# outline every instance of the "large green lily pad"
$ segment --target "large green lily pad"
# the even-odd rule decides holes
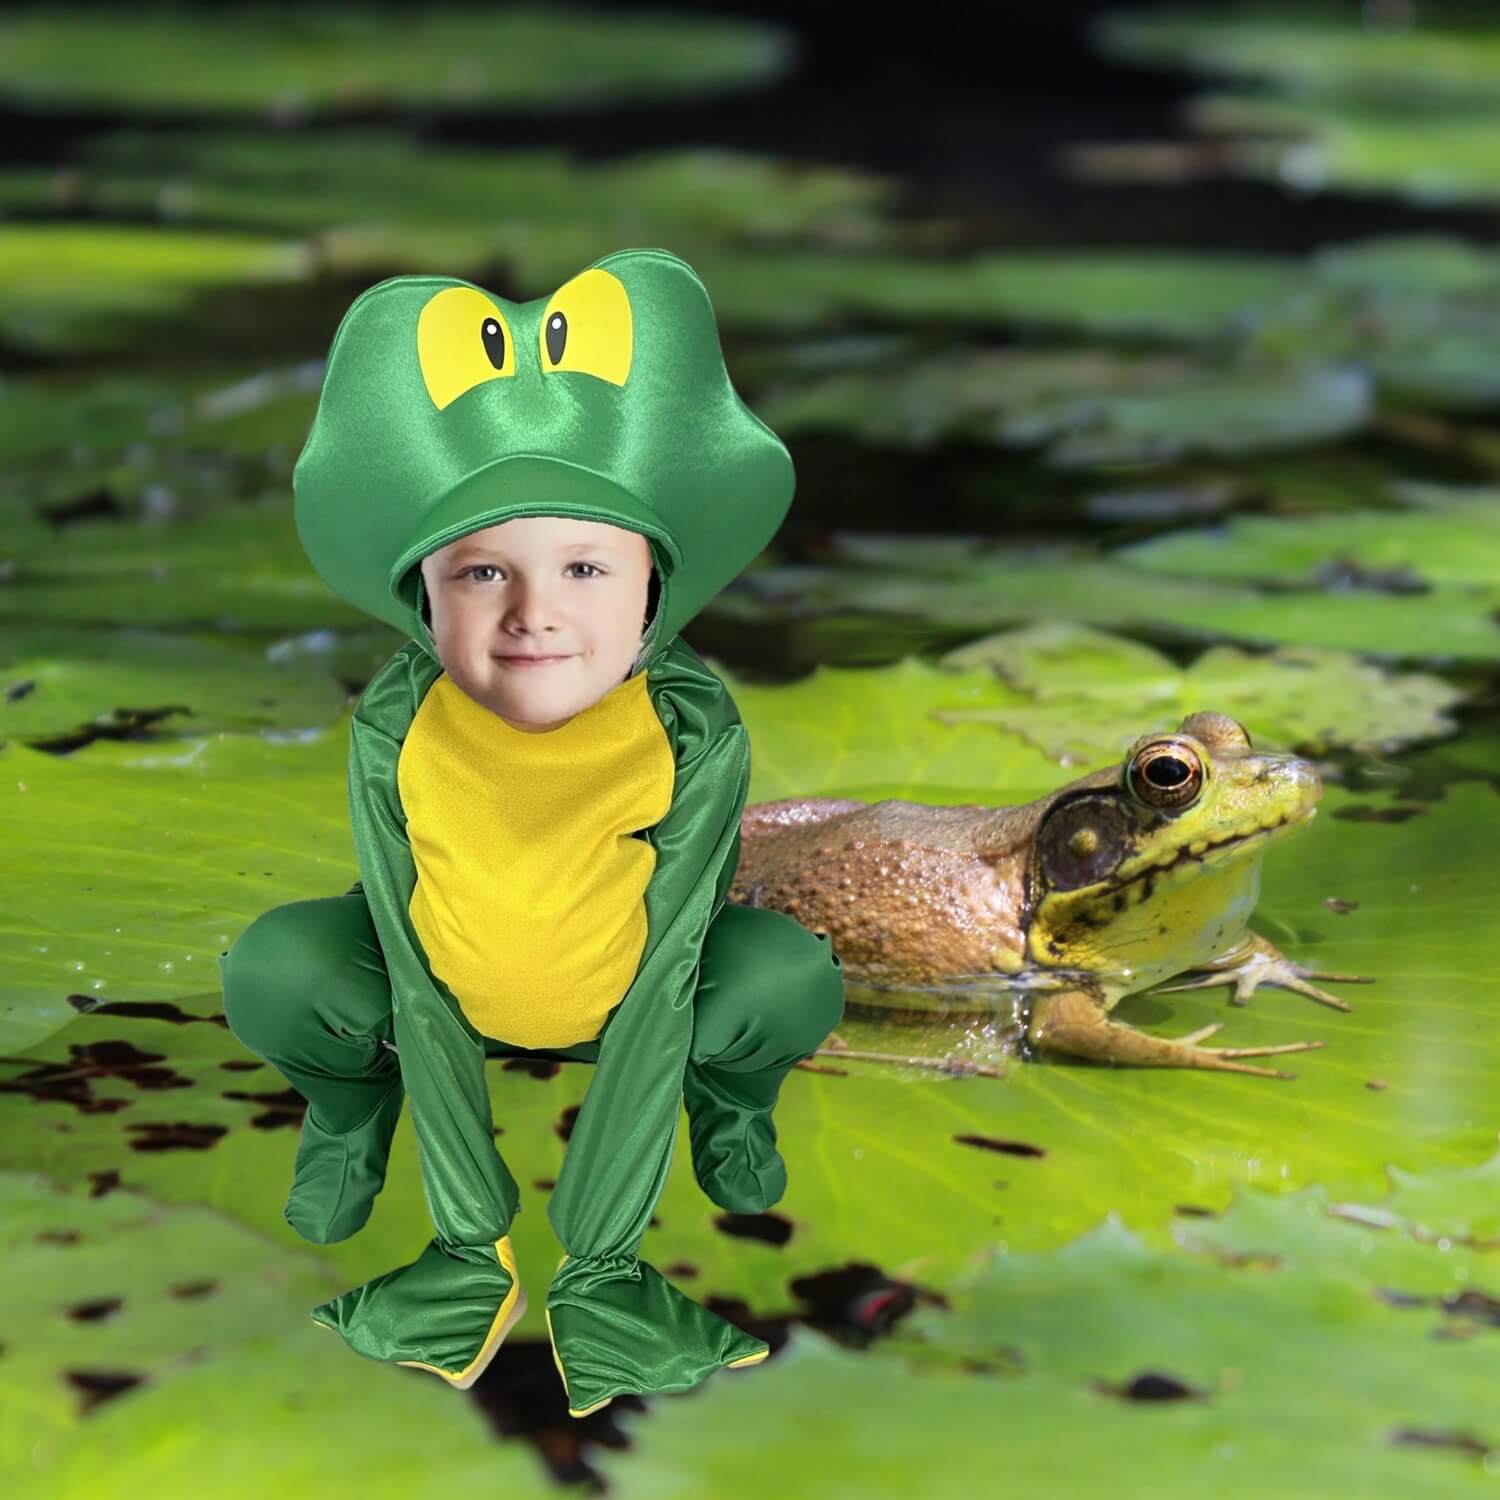
[[[1044,446],[1049,460],[1063,466],[1166,462],[1194,454],[1233,455],[1339,439],[1361,428],[1370,414],[1371,382],[1356,369],[1222,368],[1177,355],[1123,356],[1100,350],[1016,350],[951,350],[923,359],[888,359],[879,369],[852,370],[770,389],[758,403],[758,413],[780,433],[838,430],[867,442],[926,450],[946,441],[967,440],[1025,447]]]
[[[777,1117],[794,1186],[783,1210],[796,1229],[785,1244],[726,1236],[679,1159],[649,1259],[691,1262],[719,1288],[763,1306],[792,1275],[860,1255],[888,1268],[920,1262],[941,1283],[988,1237],[1036,1250],[1067,1241],[1116,1207],[1134,1229],[1150,1230],[1184,1200],[1220,1207],[1236,1184],[1370,1193],[1390,1163],[1409,1171],[1473,1163],[1494,1149],[1492,1029],[1484,1022],[1494,998],[1496,878],[1488,852],[1500,832],[1500,798],[1489,783],[1464,782],[1433,804],[1355,795],[1332,784],[1313,827],[1269,852],[1256,927],[1298,960],[1377,980],[1348,990],[1352,1013],[1332,1013],[1291,992],[1263,988],[1246,1007],[1228,1007],[1225,989],[1134,997],[1121,1004],[1120,1019],[1169,1036],[1225,1020],[1225,1046],[1321,1039],[1324,1049],[1287,1059],[1294,1081],[1154,1069],[1112,1069],[1065,1061],[1017,1063],[984,1030],[903,1026],[851,1012],[839,1032],[855,1050],[994,1063],[1004,1076],[950,1077],[929,1068],[825,1057],[790,1076]],[[24,1090],[0,1102],[0,1135],[23,1162],[67,1181],[120,1164],[136,1122],[177,1121],[231,1131],[212,1151],[233,1156],[236,1193],[255,1180],[252,1218],[276,1222],[291,1148],[245,1127],[246,1109],[224,1095],[222,1063],[242,1054],[214,1018],[220,1006],[215,958],[260,911],[289,900],[342,894],[356,871],[346,821],[343,735],[333,731],[305,745],[223,736],[165,747],[96,743],[64,760],[12,745],[0,752],[0,787],[26,887],[9,892],[7,1079]],[[908,667],[860,712],[859,698],[832,696],[821,726],[804,704],[790,715],[765,709],[772,687],[735,690],[754,745],[751,801],[801,794],[997,804],[1057,786],[1072,775],[1014,737],[974,724],[940,728],[900,702],[927,675],[980,690],[989,674]],[[88,1090],[128,1104],[73,1119],[69,1133],[35,1132],[39,1110],[76,1108],[28,1098],[23,1073],[53,1061],[78,1066],[103,1044],[127,1041],[187,1080],[161,1114],[159,1085],[143,1090],[112,1046],[96,1052]],[[585,1064],[562,1070],[576,1080],[535,1106],[543,1119],[513,1135],[518,1181],[556,1177],[556,1118],[587,1080]],[[209,1192],[214,1160],[197,1152],[162,1163],[131,1151],[129,1180],[163,1196]],[[536,1103],[539,1081],[496,1069],[498,1124]],[[407,1245],[419,1187],[411,1173],[390,1208],[392,1231]],[[398,1253],[395,1241],[363,1237],[345,1248],[359,1264]],[[282,1093],[271,1071],[251,1090],[263,1109]],[[69,993],[123,1007],[77,1013]],[[534,1261],[550,1254],[545,1240],[523,1246]]]
[[[1221,1217],[1180,1217],[1174,1247],[1145,1242],[1111,1215],[1095,1229],[1048,1255],[986,1250],[941,1306],[921,1305],[897,1326],[896,1335],[857,1355],[799,1327],[754,1383],[709,1385],[691,1408],[667,1406],[630,1425],[635,1451],[603,1460],[602,1471],[622,1496],[669,1494],[691,1482],[724,1494],[746,1494],[729,1459],[737,1434],[754,1427],[767,1465],[787,1474],[792,1496],[819,1496],[846,1483],[947,1493],[984,1489],[1002,1466],[1010,1485],[1027,1492],[1152,1497],[1210,1487],[1214,1494],[1257,1500],[1269,1492],[1318,1499],[1330,1494],[1461,1496],[1500,1468],[1492,1394],[1500,1369],[1500,1348],[1486,1302],[1500,1284],[1500,1252],[1459,1252],[1369,1224],[1385,1207],[1340,1204],[1313,1188],[1285,1196],[1243,1191]]]
[[[1413,101],[1449,106],[1500,105],[1500,35],[1475,22],[1475,10],[1441,2],[1423,4],[1420,24],[1413,24],[1394,6],[1388,15],[1362,14],[1327,0],[1300,0],[1297,5],[1238,2],[1210,8],[1178,5],[1106,15],[1094,24],[1093,37],[1109,54],[1153,65],[1178,64],[1212,75],[1257,79],[1289,94],[1334,93],[1380,101],[1391,107]]]
[[[1119,755],[1141,734],[1176,728],[1184,716],[1209,706],[1240,721],[1255,743],[1321,755],[1336,746],[1391,752],[1403,743],[1450,733],[1454,723],[1442,713],[1464,697],[1460,689],[1428,673],[1392,674],[1347,652],[1293,646],[1259,656],[1230,646],[1212,647],[1184,669],[1150,646],[1062,620],[986,637],[943,655],[942,666],[956,668],[987,665],[1030,700],[1023,703],[937,711],[945,723],[988,723],[1021,735],[1064,765],[1090,764]]]
[[[299,541],[287,498],[278,495],[268,501],[220,508],[202,515],[149,524],[107,520],[77,522],[50,536],[20,540],[0,581],[0,620],[108,625],[128,621],[141,626],[235,630],[290,631],[343,626],[368,627],[370,618],[331,592],[313,570]]]
[[[208,327],[213,293],[250,284],[301,282],[314,265],[306,245],[220,230],[189,231],[125,224],[11,223],[0,238],[0,339],[17,350],[40,354],[118,353],[131,348],[146,330],[195,310]]]
[[[432,1379],[358,1358],[312,1323],[307,1310],[341,1289],[336,1270],[306,1246],[300,1252],[201,1204],[164,1202],[127,1189],[99,1193],[81,1179],[61,1187],[34,1173],[0,1172],[0,1269],[8,1286],[26,1291],[7,1300],[4,1357],[0,1362],[0,1480],[13,1500],[205,1493],[250,1500],[270,1486],[338,1492],[351,1484],[370,1497],[414,1493],[436,1482],[478,1490],[498,1483],[519,1497],[541,1496],[554,1490],[535,1454],[517,1442],[497,1447],[479,1410]]]
[[[1330,589],[1347,591],[1362,602],[1398,598],[1420,599],[1431,616],[1454,617],[1476,606],[1493,610],[1500,604],[1500,585],[1493,562],[1500,539],[1500,510],[1495,490],[1447,491],[1429,485],[1419,492],[1426,502],[1398,511],[1368,511],[1292,517],[1238,516],[1208,529],[1183,530],[1124,549],[1120,556],[1137,568],[1174,577],[1255,583],[1278,590]]]
[[[324,728],[345,709],[349,694],[313,651],[260,652],[229,640],[197,639],[132,628],[83,630],[64,626],[22,626],[8,629],[0,646],[0,738],[19,737],[30,741],[66,739],[91,733],[149,729],[182,732],[259,729],[285,732]]]
[[[1191,563],[1222,555],[1226,577],[1190,576],[1175,536],[1112,555],[1062,544],[1022,547],[978,538],[958,546],[940,537],[929,550],[922,536],[842,534],[829,546],[833,563],[772,565],[746,575],[708,608],[721,618],[749,622],[795,617],[802,632],[814,631],[820,617],[860,614],[895,617],[970,633],[1044,620],[1062,620],[1132,631],[1170,642],[1232,641],[1252,645],[1306,645],[1355,651],[1389,659],[1456,658],[1480,662],[1500,658],[1500,584],[1473,583],[1410,593],[1402,587],[1406,573],[1364,579],[1367,587],[1350,589],[1354,574],[1333,557],[1324,583],[1255,586],[1232,577],[1232,547],[1195,538]],[[1420,575],[1427,553],[1414,539],[1414,563]],[[1185,572],[1168,572],[1162,564],[1175,553]],[[1415,528],[1401,528],[1400,535],[1415,538]],[[1293,529],[1302,517],[1278,523]]]
[[[666,244],[692,259],[697,244],[743,239],[763,246],[787,240],[805,247],[871,247],[899,237],[898,226],[880,214],[897,193],[894,181],[854,169],[790,163],[725,149],[702,148],[647,152],[620,160],[588,162],[556,148],[504,150],[415,139],[387,128],[272,136],[237,132],[118,132],[95,139],[67,175],[25,166],[0,174],[0,206],[120,216],[163,212],[177,225],[211,224],[307,235],[327,269],[349,275],[427,266],[446,274],[492,275],[495,262],[505,263],[538,292],[623,243]]]
[[[310,112],[420,104],[426,110],[503,106],[533,110],[670,97],[763,82],[785,71],[795,53],[786,34],[758,22],[677,15],[619,17],[608,11],[560,10],[536,5],[483,9],[405,4],[368,9],[314,5],[263,4],[217,12],[160,4],[123,14],[88,6],[53,5],[8,18],[0,87],[15,102],[55,109],[59,104],[155,114],[252,110],[286,118]]]

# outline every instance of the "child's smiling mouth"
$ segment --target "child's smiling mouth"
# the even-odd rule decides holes
[[[539,667],[569,660],[570,656],[558,655],[530,656],[517,654],[509,656],[497,655],[493,659],[502,665],[526,668]]]

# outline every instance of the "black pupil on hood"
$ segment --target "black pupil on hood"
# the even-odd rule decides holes
[[[567,321],[564,315],[555,311],[547,320],[545,332],[546,347],[550,361],[555,365],[559,364],[563,356],[567,335]]]
[[[505,337],[503,329],[495,319],[485,319],[482,328],[482,340],[486,354],[492,364],[497,370],[503,368],[505,360]]]
[[[1190,777],[1190,769],[1182,760],[1168,756],[1158,756],[1151,760],[1145,768],[1146,779],[1152,784],[1161,787],[1174,787],[1180,785]]]

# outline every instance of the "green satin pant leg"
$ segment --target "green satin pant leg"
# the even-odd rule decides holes
[[[405,1099],[398,1058],[388,1046],[391,1026],[389,981],[363,895],[349,895],[296,902],[268,910],[255,920],[220,959],[226,1019],[232,1032],[245,1046],[276,1067],[308,1102],[284,1217],[303,1238],[320,1244],[341,1241],[362,1227],[383,1184],[392,1140]]]
[[[842,967],[828,937],[815,934],[784,912],[726,903],[706,932],[694,1008],[694,1035],[684,1082],[694,1174],[700,1187],[713,1202],[731,1211],[750,1214],[763,1212],[781,1199],[788,1183],[772,1116],[783,1080],[797,1062],[817,1051],[845,1012]]]

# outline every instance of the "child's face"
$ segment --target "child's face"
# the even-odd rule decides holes
[[[431,604],[431,628],[442,665],[462,691],[518,729],[537,733],[558,728],[625,680],[642,640],[652,566],[650,547],[644,535],[601,522],[554,516],[527,516],[469,533],[422,559],[421,568]],[[536,666],[518,665],[504,658],[520,654],[555,655],[564,659]]]

